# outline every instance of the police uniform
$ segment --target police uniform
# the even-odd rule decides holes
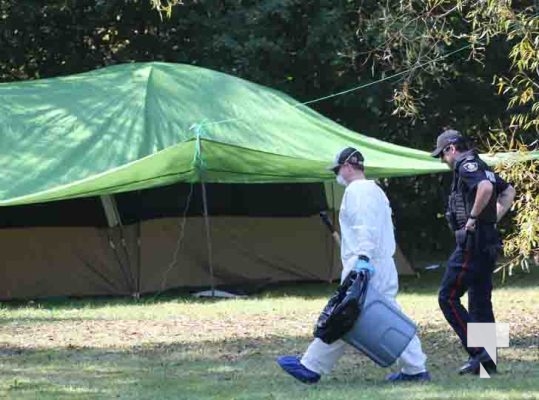
[[[456,248],[449,258],[439,293],[439,304],[447,321],[458,335],[465,349],[473,357],[483,349],[467,348],[467,322],[494,322],[494,317],[491,300],[493,271],[501,244],[500,237],[496,227],[497,212],[496,207],[497,196],[510,185],[495,173],[472,150],[459,155],[454,166],[454,173],[446,216],[456,237]],[[465,227],[475,200],[477,185],[485,179],[493,183],[493,193],[488,203],[480,214],[476,218],[476,226],[474,231],[466,231]],[[468,290],[468,311],[463,306],[459,298]]]

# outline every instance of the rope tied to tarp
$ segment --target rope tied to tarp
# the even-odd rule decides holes
[[[207,136],[203,126],[206,123],[204,119],[202,122],[192,124],[189,129],[195,133],[195,148],[193,160],[193,164],[195,168],[199,173],[204,170],[205,164],[202,155],[202,150],[201,139],[203,136]]]
[[[418,63],[403,71],[388,76],[384,76],[377,80],[363,84],[341,91],[307,101],[291,105],[289,106],[296,108],[304,107],[304,106],[347,94],[353,92],[378,84],[388,81],[411,72],[415,70],[449,57],[454,54],[458,53],[472,46],[469,44],[448,53],[422,63]],[[231,118],[215,121],[209,121],[198,124],[193,124],[192,127],[196,126],[195,130],[200,129],[204,126],[217,125],[245,120],[249,117],[243,116],[244,117]]]
[[[211,233],[208,209],[207,193],[205,183],[205,164],[202,153],[202,138],[208,137],[207,133],[204,129],[205,126],[217,125],[245,120],[246,116],[235,118],[229,118],[217,121],[210,121],[204,120],[193,124],[188,128],[195,133],[195,146],[193,158],[193,164],[201,184],[203,205],[203,214],[205,222],[206,238],[208,250],[208,263],[212,296],[214,295],[215,289],[213,261],[213,250],[211,240]],[[466,45],[456,50],[436,58],[420,64],[415,65],[408,69],[392,75],[383,77],[377,80],[345,90],[293,105],[297,108],[363,89],[395,78],[432,63],[446,58],[452,55],[460,52],[470,47],[470,45]],[[180,228],[180,234],[173,254],[173,258],[163,275],[163,279],[161,285],[161,290],[154,296],[157,297],[165,289],[167,276],[178,260],[179,252],[185,234],[186,214],[190,204],[194,184],[192,182],[189,194],[184,210]]]
[[[213,250],[208,208],[208,202],[205,181],[205,162],[202,153],[202,144],[201,139],[207,135],[203,127],[204,121],[192,124],[190,128],[195,134],[195,146],[193,158],[193,164],[198,176],[201,185],[203,205],[203,215],[205,224],[205,228],[208,257],[208,271],[210,278],[210,284],[213,297],[215,290],[215,281],[213,263]],[[155,297],[157,297],[166,287],[168,274],[178,262],[180,250],[182,244],[185,236],[185,227],[187,220],[187,212],[190,206],[192,198],[194,183],[191,183],[190,190],[183,213],[180,225],[180,232],[173,255],[172,260],[163,274],[160,290]]]

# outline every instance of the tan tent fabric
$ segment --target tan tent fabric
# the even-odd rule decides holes
[[[128,292],[108,243],[107,231],[88,227],[80,228],[49,228],[31,227],[33,228],[0,229],[1,260],[0,299],[34,297],[43,297],[61,295],[92,295],[118,293],[124,295]]]
[[[155,219],[119,228],[65,227],[52,228],[34,227],[0,229],[1,268],[0,279],[0,299],[33,298],[56,296],[123,295],[154,292],[179,287],[209,287],[210,278],[205,224],[203,217],[187,217],[182,241],[180,241],[182,218]],[[327,231],[317,216],[305,218],[218,217],[210,217],[210,230],[215,280],[215,285],[258,284],[287,281],[325,281],[338,279],[340,271],[339,253]],[[399,273],[412,273],[410,266],[398,253],[396,257]],[[175,264],[173,260],[179,242]]]

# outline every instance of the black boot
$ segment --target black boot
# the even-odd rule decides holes
[[[480,369],[479,365],[479,361],[474,357],[470,357],[467,362],[460,367],[459,372],[458,370],[459,375],[470,374],[479,374]]]
[[[480,371],[480,365],[482,364],[485,369],[489,374],[498,372],[497,371],[496,365],[485,350],[483,350],[478,354],[469,358],[469,359],[459,370],[460,375],[468,374],[479,375]]]

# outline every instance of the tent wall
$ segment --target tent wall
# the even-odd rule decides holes
[[[170,186],[116,195],[113,200],[120,225],[109,227],[101,199],[96,197],[12,207],[0,207],[0,299],[33,298],[55,296],[128,295],[153,292],[178,287],[208,287],[211,282],[209,270],[207,238],[202,211],[200,185],[177,184]],[[333,209],[322,184],[293,184],[289,185],[207,185],[215,285],[248,285],[284,281],[325,281],[338,279],[340,273],[339,250],[317,214],[322,209]],[[412,273],[411,268],[397,252],[396,258],[399,273]],[[181,225],[186,221],[182,239]]]
[[[121,245],[121,235],[118,229],[83,227],[40,227],[0,229],[2,248],[0,287],[0,299],[49,297],[53,296],[130,295],[137,292],[147,293],[179,287],[203,287],[209,285],[208,257],[203,217],[187,217],[184,232],[177,256],[176,263],[172,263],[181,231],[182,218],[167,218],[151,220],[126,226],[123,232],[126,248]],[[287,281],[326,281],[340,278],[339,250],[334,247],[332,239],[320,222],[318,216],[303,218],[211,217],[212,246],[216,285],[257,284]],[[412,273],[409,265],[397,258],[399,273]],[[141,247],[136,247],[139,227]],[[116,252],[109,244],[109,239],[116,243]]]
[[[0,229],[0,242],[2,248],[0,286],[0,299],[47,297],[50,296],[67,295],[128,294],[128,288],[108,243],[107,230],[88,227],[63,227],[57,228],[36,227],[28,228]]]
[[[213,217],[211,221],[211,234],[213,246],[213,259],[216,284],[233,284],[271,282],[297,280],[330,280],[336,277],[338,260],[329,237],[321,228],[317,217],[303,218],[258,218],[236,217]],[[142,292],[178,286],[203,286],[209,284],[209,274],[204,222],[202,218],[189,218],[185,228],[185,238],[179,253],[177,265],[171,268],[172,255],[176,247],[181,220],[175,218],[151,221],[142,225],[141,234],[142,280]],[[169,274],[164,272],[170,268]]]
[[[128,252],[126,256],[117,230],[112,232],[118,256],[110,246],[107,228],[75,227],[46,227],[0,229],[2,247],[0,299],[27,298],[57,296],[120,295],[153,292],[178,287],[199,287],[209,285],[208,257],[203,217],[188,217],[186,221],[183,240],[180,244],[176,263],[172,264],[180,233],[181,218],[168,218],[145,221],[140,224],[140,249],[136,248],[138,224],[126,225],[123,234]],[[264,283],[297,280],[327,280],[337,278],[339,270],[337,254],[330,239],[316,216],[307,218],[276,218],[212,217],[211,222],[215,283],[219,285]],[[121,269],[128,264],[127,274]]]

